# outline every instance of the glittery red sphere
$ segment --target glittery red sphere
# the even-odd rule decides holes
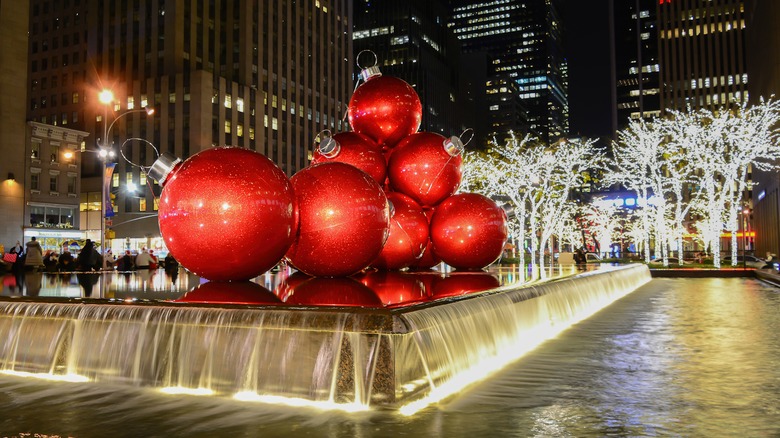
[[[297,200],[300,222],[297,238],[286,255],[296,268],[311,276],[345,276],[353,274],[368,266],[381,252],[389,231],[389,209],[386,196],[378,183],[367,174],[352,166],[341,163],[322,163],[302,170],[291,178]]]
[[[285,297],[285,304],[315,306],[334,306],[383,308],[381,301],[371,289],[351,278],[312,278],[295,286]]]
[[[175,301],[180,302],[214,304],[231,304],[254,305],[281,304],[281,300],[269,290],[256,283],[247,281],[241,281],[239,282],[208,282],[200,285]]]
[[[498,288],[500,286],[500,282],[497,277],[489,273],[481,272],[454,272],[437,282],[434,286],[431,294],[434,299],[471,294]]]
[[[348,107],[348,115],[350,124],[355,131],[371,138],[385,149],[392,148],[402,139],[418,130],[422,119],[422,107],[419,97],[414,89],[406,82],[398,78],[387,76],[379,76],[371,78],[357,88],[350,100]]]
[[[428,221],[420,206],[409,197],[397,192],[386,193],[388,200],[392,203],[393,211],[390,221],[389,236],[378,258],[372,262],[371,266],[379,269],[396,270],[408,267],[421,257],[428,241],[429,229]]]
[[[434,251],[446,264],[458,269],[480,269],[489,265],[500,257],[507,238],[507,220],[505,212],[492,200],[482,195],[471,193],[464,193],[449,197],[438,206],[431,220],[431,235]]]
[[[421,280],[418,275],[406,273],[382,271],[378,272],[374,271],[359,275],[356,279],[371,289],[379,298],[385,307],[396,307],[415,304],[427,301],[429,298],[426,292],[424,284]]]
[[[325,162],[340,162],[352,165],[365,172],[381,185],[385,184],[386,176],[386,162],[380,147],[367,137],[363,135],[353,132],[345,132],[334,134],[333,139],[337,141],[340,149],[331,156],[322,154],[319,149],[315,150],[312,160],[312,164],[317,164]]]
[[[289,179],[271,160],[256,152],[242,148],[218,147],[199,152],[174,168],[165,180],[160,198],[158,219],[161,233],[168,249],[183,266],[199,276],[215,281],[246,280],[265,272],[279,262],[293,241],[296,222],[295,198]]]
[[[425,132],[421,132],[409,136],[400,142],[389,158],[388,173],[391,188],[395,191],[401,192],[409,196],[425,208],[435,206],[455,192],[461,183],[462,171],[462,156],[458,154],[451,156],[445,147],[445,138],[438,134]]]

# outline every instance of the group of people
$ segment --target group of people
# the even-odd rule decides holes
[[[43,270],[50,272],[86,272],[103,270],[104,257],[95,247],[94,243],[88,238],[75,258],[65,246],[61,254],[50,250],[44,251],[35,236],[23,247],[19,241],[7,251],[0,250],[3,257],[3,265],[10,265],[15,272],[26,270],[36,271]],[[137,255],[133,255],[129,249],[117,260],[108,249],[105,258],[106,265],[119,271],[130,271],[138,269],[157,269],[160,265],[160,261],[153,251],[144,248]],[[169,253],[164,260],[166,269],[178,269],[178,263]]]

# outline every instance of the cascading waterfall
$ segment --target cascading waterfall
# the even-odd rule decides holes
[[[410,413],[488,375],[566,328],[649,281],[649,272],[643,264],[590,273],[529,286],[508,285],[482,294],[445,299],[422,305],[393,309],[191,307],[178,305],[76,304],[6,301],[0,302],[0,371],[10,374],[153,387],[172,393],[208,394],[269,402],[288,402],[363,409],[373,406],[401,407]]]

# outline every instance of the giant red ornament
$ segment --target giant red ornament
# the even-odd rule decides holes
[[[430,239],[430,232],[429,233],[429,237],[424,251],[422,257],[413,263],[409,268],[416,270],[420,270],[429,269],[441,263],[441,259],[434,253],[432,243]],[[429,224],[432,217],[435,212],[435,208],[431,208],[424,211]],[[430,224],[428,229],[430,230]]]
[[[386,176],[386,161],[380,147],[366,136],[353,132],[344,132],[329,136],[324,136],[315,151],[312,160],[312,164],[317,164],[325,162],[341,162],[354,166],[368,174],[381,185],[385,184]]]
[[[431,220],[431,239],[435,253],[447,264],[458,269],[480,269],[490,264],[501,256],[507,236],[507,218],[505,212],[492,200],[482,195],[471,193],[464,193],[449,197],[438,206]]]
[[[265,272],[279,262],[293,241],[296,221],[295,199],[289,179],[273,162],[261,154],[247,149],[228,147],[218,147],[199,152],[183,162],[167,153],[160,156],[148,173],[163,186],[160,198],[158,218],[161,233],[168,249],[183,266],[199,276],[215,281],[246,280]]]
[[[455,192],[461,183],[462,171],[462,157],[463,145],[457,137],[446,138],[436,133],[422,132],[407,136],[389,156],[388,173],[390,184],[393,190],[401,192],[409,196],[425,208],[433,207]]]
[[[387,237],[389,228],[389,209],[386,196],[379,184],[363,171],[343,163],[321,163],[302,170],[291,178],[297,201],[300,218],[300,224],[296,240],[287,253],[287,257],[296,268],[311,276],[344,276],[353,274],[368,266],[380,253]]]
[[[418,130],[422,119],[422,107],[418,94],[408,83],[396,77],[382,76],[377,67],[370,67],[361,71],[361,76],[365,82],[356,89],[348,104],[348,115],[350,124],[354,131],[367,136],[375,141],[384,149],[392,148],[402,139]]]
[[[389,235],[382,251],[377,259],[372,262],[371,266],[381,269],[396,270],[408,267],[421,257],[428,241],[429,229],[428,221],[420,206],[409,197],[397,192],[387,193],[387,197],[392,206]]]

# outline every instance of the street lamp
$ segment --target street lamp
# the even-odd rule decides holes
[[[115,155],[108,140],[110,132],[116,122],[121,118],[129,114],[139,112],[144,112],[148,115],[155,113],[153,108],[147,107],[140,109],[128,110],[116,116],[110,125],[107,122],[109,107],[114,101],[114,95],[111,90],[105,89],[98,94],[99,101],[104,105],[104,115],[103,120],[104,132],[102,145],[98,144],[98,155],[102,158],[101,186],[102,184],[101,199],[101,251],[103,255],[102,269],[105,270],[107,266],[105,254],[106,228],[106,209],[108,180],[106,182],[108,165],[108,158],[116,156]]]

